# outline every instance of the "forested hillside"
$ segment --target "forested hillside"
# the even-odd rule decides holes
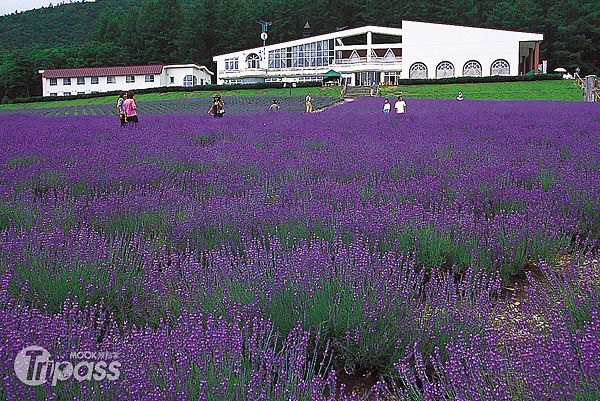
[[[305,22],[310,22],[314,34],[329,32],[344,26],[355,27],[367,24],[400,26],[403,19],[418,20],[484,27],[544,32],[545,39],[541,47],[542,59],[547,59],[551,69],[560,66],[571,70],[580,65],[583,74],[600,73],[600,2],[596,0],[519,0],[495,1],[459,0],[452,2],[437,0],[327,0],[212,0],[98,0],[94,3],[75,3],[0,17],[0,98],[7,99],[41,94],[41,80],[36,70],[52,68],[173,62],[196,62],[214,69],[211,56],[224,52],[261,45],[259,20],[273,21],[269,31],[269,43],[299,38]]]

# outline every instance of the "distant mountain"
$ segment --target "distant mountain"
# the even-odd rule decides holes
[[[60,45],[71,45],[84,43],[90,31],[100,16],[101,11],[107,7],[114,9],[121,7],[125,9],[142,5],[146,0],[97,0],[93,2],[66,2],[62,5],[32,10],[0,17],[0,49],[11,50],[38,45],[53,47]],[[191,5],[195,0],[182,0],[185,5]]]

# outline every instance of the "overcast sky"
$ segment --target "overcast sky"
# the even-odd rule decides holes
[[[21,11],[29,10],[36,8],[47,7],[51,3],[54,5],[58,4],[63,1],[68,4],[69,0],[54,0],[56,1],[48,0],[0,0],[0,15],[10,14],[15,12],[16,10]]]

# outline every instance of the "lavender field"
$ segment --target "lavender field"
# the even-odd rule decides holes
[[[0,362],[2,399],[169,400],[598,400],[600,387],[600,266],[595,256],[600,236],[600,111],[596,104],[543,101],[457,101],[409,99],[407,115],[382,115],[382,98],[362,98],[315,114],[246,112],[216,120],[206,114],[142,113],[138,127],[120,128],[117,116],[37,116],[10,112],[0,116]]]

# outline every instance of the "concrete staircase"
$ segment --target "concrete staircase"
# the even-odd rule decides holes
[[[358,97],[365,96],[370,96],[371,88],[373,88],[374,97],[378,92],[378,86],[372,86],[374,87],[366,86],[347,86],[344,96],[345,99],[354,99]]]

